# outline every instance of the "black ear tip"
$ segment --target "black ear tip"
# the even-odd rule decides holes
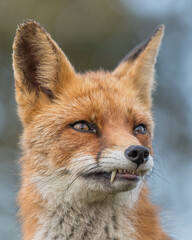
[[[158,25],[148,38],[145,43],[146,43],[146,47],[148,43],[153,39],[158,36],[159,36],[161,39],[164,33],[164,28],[165,28],[164,24],[159,24],[161,25]]]
[[[164,24],[160,24],[155,28],[158,30],[164,29],[165,27],[165,25]]]
[[[163,33],[164,32],[165,26],[164,24],[161,24],[157,26],[151,36],[154,36],[159,33]]]

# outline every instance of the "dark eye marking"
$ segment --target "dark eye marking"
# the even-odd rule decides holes
[[[133,131],[134,135],[141,134],[146,134],[147,132],[147,128],[145,124],[142,123],[140,124],[135,127],[134,127]]]
[[[75,122],[71,124],[70,125],[71,128],[77,131],[87,133],[97,133],[97,129],[95,125],[84,120],[80,120],[80,121]]]

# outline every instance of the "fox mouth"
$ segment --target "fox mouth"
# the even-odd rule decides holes
[[[89,173],[83,176],[89,178],[91,178],[97,180],[106,180],[110,182],[111,184],[116,181],[139,181],[141,177],[145,175],[147,171],[143,171],[145,170],[139,172],[126,170],[127,169],[116,169],[111,172],[95,172]]]

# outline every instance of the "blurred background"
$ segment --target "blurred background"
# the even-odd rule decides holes
[[[176,240],[191,240],[192,232],[192,130],[192,25],[192,0],[163,0],[159,1],[149,0],[60,0],[53,1],[49,0],[0,0],[0,240],[21,240],[20,228],[16,215],[17,210],[16,201],[16,193],[19,187],[19,167],[18,162],[19,154],[18,140],[22,130],[21,125],[16,114],[16,106],[14,96],[14,85],[11,56],[12,52],[12,44],[17,25],[27,19],[34,19],[40,22],[58,43],[72,62],[77,71],[83,72],[89,69],[95,70],[101,68],[112,70],[125,55],[136,45],[146,39],[158,24],[163,23],[167,27],[156,67],[158,87],[154,95],[154,105],[153,110],[156,123],[155,137],[153,142],[155,153],[155,169],[149,181],[152,192],[151,197],[152,201],[160,206],[163,228]]]

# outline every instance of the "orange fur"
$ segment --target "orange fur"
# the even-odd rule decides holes
[[[20,216],[23,223],[23,240],[36,240],[44,227],[42,221],[49,222],[50,210],[54,213],[51,218],[55,219],[55,209],[59,209],[66,202],[75,208],[75,190],[79,197],[79,201],[87,210],[93,202],[97,207],[106,198],[104,190],[105,186],[87,184],[86,195],[83,194],[84,188],[80,189],[80,185],[74,186],[83,180],[79,178],[72,187],[73,191],[67,191],[71,183],[73,169],[78,168],[80,164],[87,164],[88,159],[74,161],[80,157],[89,156],[93,162],[100,161],[103,154],[110,150],[118,149],[125,149],[132,145],[142,145],[149,149],[151,156],[152,152],[153,121],[151,110],[151,93],[154,83],[154,65],[163,33],[163,26],[159,27],[153,35],[143,44],[130,53],[113,72],[107,72],[101,71],[82,74],[76,73],[74,69],[62,51],[47,32],[36,21],[26,21],[18,28],[13,47],[13,62],[18,110],[24,129],[21,141],[23,152],[23,156],[21,160],[22,170],[22,187],[19,194]],[[160,227],[156,208],[149,202],[146,186],[141,191],[136,202],[131,210],[125,207],[118,206],[120,210],[115,216],[112,222],[117,225],[113,228],[114,233],[109,231],[113,226],[107,224],[103,232],[109,236],[114,236],[114,239],[127,239],[126,225],[130,232],[130,239],[141,240],[164,240],[169,239]],[[84,120],[97,126],[97,133],[85,133],[74,130],[70,125],[80,120]],[[147,126],[147,133],[134,136],[132,128],[144,122]],[[121,196],[117,189],[107,198],[111,200],[106,200],[106,209],[110,205],[110,201],[113,207],[111,211],[115,211],[116,205],[115,201],[116,195]],[[68,239],[67,237],[58,237],[62,230],[57,230],[53,238],[49,238],[49,225],[48,230],[43,233],[44,239]],[[93,239],[91,227],[82,232],[82,239]],[[75,233],[72,225],[70,237]],[[67,181],[68,187],[62,187]],[[95,227],[99,224],[95,219]]]

